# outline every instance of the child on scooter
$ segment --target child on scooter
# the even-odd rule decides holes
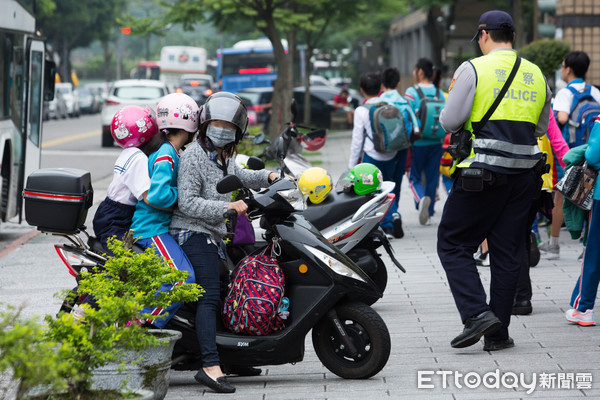
[[[115,162],[113,178],[107,190],[106,198],[101,202],[94,216],[93,225],[95,236],[101,241],[103,248],[107,254],[112,254],[107,245],[107,239],[113,236],[121,240],[130,227],[137,202],[143,200],[150,186],[150,179],[148,173],[148,156],[158,149],[157,141],[152,139],[158,131],[153,112],[149,109],[136,106],[127,106],[118,111],[114,116],[111,125],[111,133],[116,143],[124,149]]]
[[[209,97],[200,112],[199,138],[188,146],[181,159],[178,182],[179,196],[179,204],[173,215],[170,232],[180,245],[192,263],[197,281],[201,283],[205,293],[199,298],[196,314],[196,329],[202,357],[202,367],[195,376],[196,380],[219,393],[232,393],[236,390],[227,380],[221,368],[216,343],[216,317],[220,296],[219,268],[220,260],[225,258],[222,239],[226,233],[225,220],[223,215],[226,210],[235,210],[239,215],[246,214],[247,206],[244,201],[230,202],[230,194],[219,194],[216,190],[217,182],[227,174],[236,174],[246,187],[257,189],[264,187],[280,175],[267,171],[255,171],[243,169],[234,162],[236,147],[245,132],[248,121],[246,107],[238,96],[225,92],[219,92]],[[238,374],[253,375],[260,374],[260,369],[248,368],[243,371],[237,371]]]
[[[154,246],[155,253],[167,259],[176,269],[190,272],[186,282],[195,283],[194,272],[188,259],[176,241],[169,235],[168,230],[172,215],[172,211],[176,207],[178,198],[177,183],[179,154],[183,146],[191,142],[198,126],[198,107],[195,101],[189,96],[182,93],[173,93],[162,98],[157,105],[157,122],[159,130],[157,136],[162,142],[158,150],[149,156],[147,165],[150,183],[145,201],[137,203],[131,228],[134,232],[134,236],[138,239],[136,243],[145,248]],[[163,316],[166,311],[169,318],[177,309],[180,304],[173,304],[166,309],[145,310],[160,318],[148,321],[159,328],[163,328],[169,320]],[[162,285],[161,290],[170,290],[174,285],[170,283]]]

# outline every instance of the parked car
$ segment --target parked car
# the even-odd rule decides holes
[[[82,113],[93,114],[99,112],[100,110],[99,96],[88,88],[84,87],[80,87],[75,89],[79,102],[79,108]]]
[[[61,118],[66,119],[68,115],[67,106],[64,98],[61,92],[55,88],[54,100],[44,102],[44,115],[45,119],[56,119]]]
[[[340,89],[335,87],[321,85],[310,87],[310,91],[311,125],[321,128],[330,128],[331,120],[330,115],[335,109],[333,105],[333,98],[340,93]],[[257,113],[259,122],[263,124],[267,117],[268,109],[264,106],[270,106],[273,92],[272,86],[263,88],[249,88],[235,93],[243,99],[248,109]],[[295,87],[293,96],[296,100],[298,107],[298,114],[297,121],[302,123],[304,114],[304,105],[305,91],[304,87]],[[350,101],[355,108],[362,104],[362,96],[356,97],[356,91],[351,90]]]
[[[147,106],[154,110],[160,98],[169,93],[166,86],[163,82],[155,80],[137,79],[127,79],[123,80],[115,81],[110,89],[107,97],[102,108],[101,116],[102,132],[102,147],[111,147],[114,143],[110,130],[110,126],[114,115],[122,107],[130,105]]]
[[[99,106],[99,110],[101,109],[102,105],[106,99],[108,95],[109,88],[112,86],[112,81],[111,83],[105,82],[99,83],[87,83],[84,87],[89,89],[95,96],[98,102]]]
[[[179,85],[176,91],[184,93],[193,98],[199,106],[203,105],[208,97],[214,92],[214,81],[211,75],[203,74],[185,74],[180,77]]]
[[[80,111],[79,100],[76,93],[74,91],[72,83],[67,82],[63,83],[55,83],[56,91],[61,93],[65,101],[67,108],[67,112],[70,117],[80,117]]]

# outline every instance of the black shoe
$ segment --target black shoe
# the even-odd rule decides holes
[[[209,377],[201,367],[198,372],[194,377],[196,381],[210,388],[218,393],[233,393],[237,390],[227,381],[227,379],[224,375],[216,379],[216,381]]]
[[[528,315],[532,313],[532,306],[531,301],[527,300],[522,301],[514,302],[512,310],[512,315]]]
[[[401,218],[398,214],[394,213],[392,222],[393,226],[392,233],[395,238],[401,238],[404,236],[404,232],[402,226],[402,222]]]
[[[509,337],[508,339],[502,340],[492,340],[484,339],[484,345],[483,350],[486,351],[495,351],[514,347],[514,341],[513,339]]]
[[[222,366],[221,368],[226,375],[250,376],[257,376],[262,373],[262,369],[253,367],[241,366]]]
[[[539,248],[538,249],[537,237],[534,232],[530,232],[530,236],[529,261],[529,266],[531,267],[535,267],[539,263],[541,255]]]
[[[473,345],[478,342],[483,335],[492,334],[502,327],[502,322],[496,317],[492,311],[485,311],[477,316],[471,317],[466,320],[464,324],[464,328],[463,332],[451,341],[451,346],[454,348],[464,348]]]

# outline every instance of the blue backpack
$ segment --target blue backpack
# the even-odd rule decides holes
[[[372,105],[365,105],[369,110],[369,117],[372,133],[372,138],[365,133],[365,137],[373,142],[375,150],[379,152],[386,152],[398,150],[404,150],[410,147],[411,143],[409,137],[412,130],[412,125],[409,114],[407,110],[401,110],[394,105],[384,102],[380,102]]]
[[[416,115],[419,119],[421,124],[421,134],[423,139],[436,140],[442,141],[445,137],[446,134],[439,121],[440,114],[445,105],[444,96],[440,89],[437,89],[436,94],[433,98],[425,95],[419,86],[415,85],[414,87],[420,99],[420,106]]]
[[[573,95],[573,100],[569,114],[569,118],[567,123],[562,128],[563,137],[571,148],[579,146],[588,142],[589,136],[597,117],[600,116],[600,104],[591,96],[591,85],[586,84],[582,91],[578,91],[571,86],[567,86]]]

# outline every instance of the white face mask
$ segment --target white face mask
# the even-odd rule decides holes
[[[209,124],[207,127],[206,135],[212,142],[214,146],[221,148],[225,147],[226,145],[235,141],[236,129],[217,127]]]

